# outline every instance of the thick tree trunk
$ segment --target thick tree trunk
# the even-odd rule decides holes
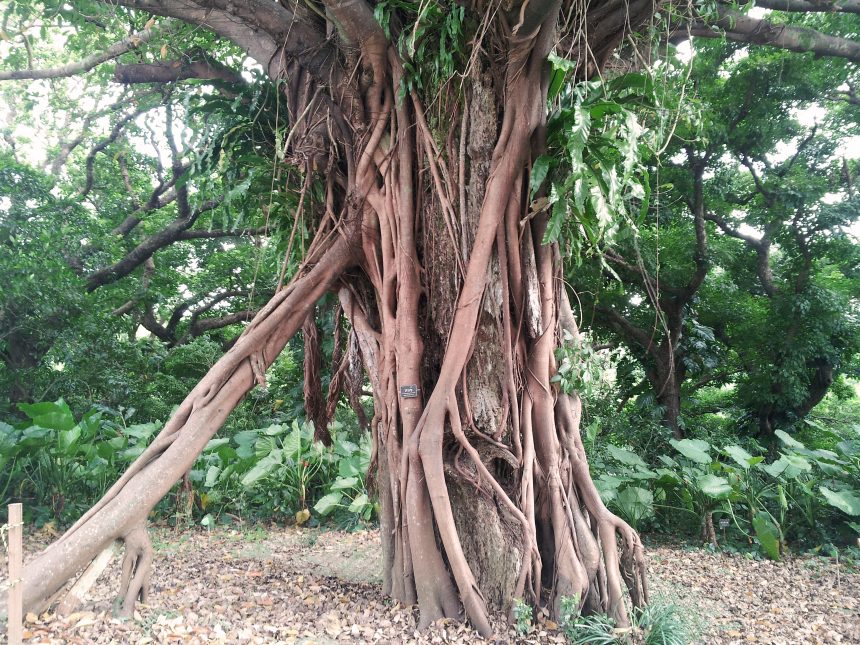
[[[347,75],[315,48],[284,50],[268,60],[272,77],[289,77],[284,89],[290,114],[322,113],[330,121],[294,119],[292,152],[306,159],[307,170],[327,168],[325,226],[314,241],[316,264],[257,315],[240,340],[196,387],[152,445],[97,505],[31,565],[25,574],[25,603],[33,611],[114,538],[124,538],[127,550],[121,587],[126,614],[147,588],[152,555],[144,529],[147,513],[184,473],[226,417],[306,319],[318,297],[337,283],[342,306],[351,323],[374,394],[374,461],[380,500],[385,592],[406,603],[419,603],[422,624],[464,613],[480,633],[490,635],[489,609],[509,609],[514,597],[557,610],[565,597],[575,598],[584,610],[609,613],[621,627],[630,624],[622,584],[636,607],[647,601],[642,546],[634,530],[607,510],[591,480],[579,432],[580,400],[550,384],[556,368],[554,351],[563,337],[579,333],[564,289],[559,246],[543,244],[547,213],[530,211],[529,174],[532,161],[543,151],[548,75],[547,57],[557,41],[558,2],[527,2],[511,21],[501,20],[476,54],[475,69],[462,84],[466,102],[452,88],[437,119],[430,122],[416,93],[401,94],[405,78],[399,53],[387,42],[368,4],[327,2],[344,38],[360,49],[361,64]],[[319,99],[319,69],[324,60],[330,77],[345,81]],[[313,143],[338,131],[338,155]],[[620,26],[607,42],[617,42],[624,30]],[[343,59],[353,61],[356,51],[347,49]]]

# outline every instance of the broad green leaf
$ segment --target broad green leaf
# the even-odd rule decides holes
[[[277,451],[278,447],[278,443],[276,439],[268,436],[263,435],[258,437],[258,438],[254,445],[254,449],[256,458],[260,459],[264,458]]]
[[[268,436],[276,436],[282,434],[286,430],[287,426],[282,424],[273,424],[268,427],[264,430],[264,434]]]
[[[229,443],[229,438],[214,438],[207,443],[203,451],[204,453],[209,452]]]
[[[272,472],[275,468],[281,464],[281,454],[278,450],[262,459],[250,470],[241,478],[241,483],[244,487],[249,488]]]
[[[77,442],[81,435],[82,431],[80,426],[76,425],[72,429],[60,431],[58,435],[58,442],[61,453],[69,454]]]
[[[546,155],[540,155],[533,163],[530,179],[530,188],[533,193],[537,192],[545,180],[551,168],[553,161],[553,157]]]
[[[339,492],[332,492],[322,497],[314,506],[316,513],[322,516],[328,515],[332,511],[339,506],[340,506],[343,495]]]
[[[823,485],[818,488],[829,504],[850,515],[860,515],[860,491],[851,491],[847,490],[833,491]]]
[[[254,445],[258,436],[258,432],[255,430],[238,431],[233,437],[233,441],[237,444],[237,456],[241,459],[248,459],[254,457],[255,455]]]
[[[208,468],[205,479],[204,483],[205,487],[209,488],[213,487],[216,483],[221,472],[220,466],[213,465]]]
[[[365,493],[361,493],[353,500],[349,507],[348,511],[355,513],[361,512],[366,504],[368,503],[368,498]]]
[[[634,452],[609,444],[607,449],[611,456],[617,461],[623,464],[631,466],[639,466],[643,468],[647,468],[647,464]]]
[[[56,402],[42,402],[34,404],[19,403],[17,407],[32,420],[33,424],[47,429],[60,431],[65,430],[71,430],[76,424],[72,413],[69,407],[63,399],[60,399]]]
[[[697,485],[700,491],[711,497],[718,499],[726,498],[731,494],[733,490],[727,479],[711,474],[707,474],[697,478]]]
[[[781,475],[785,470],[789,464],[788,460],[783,457],[779,457],[781,458],[770,464],[766,464],[761,468],[773,477],[777,477]]]
[[[685,457],[697,463],[705,465],[712,463],[712,459],[708,452],[711,447],[709,443],[699,440],[686,439],[678,440],[671,439],[670,442],[673,447]]]
[[[147,423],[143,424],[136,424],[128,427],[122,430],[123,434],[141,440],[148,440],[158,429],[160,424],[154,423]]]
[[[358,486],[360,481],[358,477],[355,476],[346,478],[339,477],[331,486],[331,490],[341,490],[350,489]]]
[[[653,515],[653,494],[648,490],[640,487],[628,486],[619,492],[616,496],[614,502],[618,509],[632,524],[636,524],[640,520]]]
[[[792,437],[782,430],[776,430],[775,434],[787,447],[791,448],[800,449],[804,449],[805,445]]]
[[[785,475],[791,477],[795,477],[800,474],[806,472],[810,472],[812,469],[812,464],[805,458],[799,455],[788,454],[783,456],[788,461],[788,465],[785,471]]]
[[[749,469],[755,458],[744,449],[736,445],[730,445],[723,448],[723,452],[729,456],[744,469]]]
[[[780,550],[781,534],[779,528],[773,521],[769,514],[760,510],[752,520],[753,528],[760,543],[767,556],[773,560],[779,560],[780,556]]]
[[[291,459],[295,460],[301,452],[302,444],[301,430],[298,426],[294,426],[288,434],[283,437],[282,442],[282,451],[285,458]]]

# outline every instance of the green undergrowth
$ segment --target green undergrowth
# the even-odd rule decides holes
[[[689,612],[684,611],[679,605],[664,599],[657,599],[640,610],[633,610],[631,617],[631,626],[627,628],[618,628],[612,619],[604,615],[593,615],[587,616],[577,615],[570,607],[578,604],[575,599],[565,598],[562,602],[562,613],[560,627],[570,643],[578,645],[686,645],[692,642],[698,633],[699,628],[689,617]],[[569,609],[565,612],[565,604]]]
[[[672,534],[720,549],[778,560],[789,550],[827,555],[841,553],[851,561],[860,527],[860,432],[855,426],[838,433],[819,429],[816,434],[801,439],[776,430],[777,446],[769,453],[752,442],[713,443],[700,439],[669,440],[665,451],[651,450],[649,454],[639,454],[628,445],[620,446],[609,442],[594,446],[591,461],[592,475],[606,505],[640,531]]]
[[[329,448],[313,441],[313,426],[298,419],[213,437],[188,474],[190,490],[178,487],[155,507],[151,520],[178,526],[198,523],[210,529],[216,525],[272,521],[315,526],[325,522],[346,530],[374,523],[378,505],[365,488],[365,477],[370,461],[371,450],[369,434],[352,431],[335,421],[330,427],[333,442]],[[0,422],[0,498],[3,512],[11,501],[23,502],[26,520],[40,526],[50,522],[57,526],[67,526],[94,504],[160,431],[161,423],[129,424],[128,415],[104,408],[94,408],[77,419],[65,401],[19,405],[26,418],[13,424]]]

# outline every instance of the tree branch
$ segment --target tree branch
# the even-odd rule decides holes
[[[756,269],[763,289],[769,297],[773,297],[778,291],[774,284],[772,271],[770,265],[769,253],[771,242],[767,232],[760,239],[743,233],[729,225],[724,218],[714,213],[707,212],[704,218],[713,222],[727,235],[743,241],[757,253],[757,265]]]
[[[834,13],[860,13],[860,1],[856,0],[817,0],[813,2],[805,0],[755,0],[755,6],[768,9],[786,12],[811,12]]]
[[[772,46],[796,52],[811,52],[817,55],[845,58],[854,62],[860,62],[860,43],[846,38],[832,36],[805,27],[775,24],[766,20],[751,17],[722,5],[717,5],[717,19],[711,22],[698,21],[690,27],[689,35],[710,38],[724,38],[738,42]]]
[[[709,265],[704,199],[703,178],[706,163],[704,159],[695,159],[692,150],[688,150],[688,162],[693,171],[693,198],[692,209],[696,239],[696,249],[694,258],[696,269],[686,286],[682,290],[682,294],[678,296],[677,300],[683,300],[679,304],[685,304],[698,290],[706,277]]]
[[[113,59],[138,47],[150,41],[153,35],[158,31],[151,26],[134,34],[111,46],[102,52],[89,56],[79,61],[52,68],[34,70],[30,69],[26,70],[0,71],[0,80],[41,79],[63,78],[88,72],[100,64]]]
[[[607,318],[610,324],[614,327],[627,339],[629,344],[638,344],[645,352],[656,356],[655,351],[655,345],[653,344],[651,335],[644,329],[637,327],[615,309],[610,307],[596,306],[594,310]]]
[[[151,83],[165,83],[188,79],[219,80],[234,84],[240,84],[245,83],[240,74],[223,65],[209,58],[205,58],[201,60],[189,61],[175,60],[144,64],[117,64],[114,71],[114,81],[124,84]]]
[[[213,239],[228,237],[252,237],[260,235],[268,235],[273,229],[269,226],[261,226],[263,227],[229,230],[205,230],[183,231],[178,234],[176,240]]]
[[[114,264],[92,273],[87,280],[87,290],[91,292],[100,287],[118,280],[132,272],[142,263],[160,249],[165,247],[179,239],[180,235],[192,225],[203,212],[212,210],[223,202],[223,196],[206,202],[186,216],[181,215],[161,231],[148,237],[122,259]],[[180,208],[180,213],[185,209]]]
[[[94,170],[95,158],[98,153],[104,151],[108,146],[116,141],[127,123],[144,112],[146,108],[138,107],[138,108],[120,118],[108,136],[93,147],[88,154],[86,160],[86,182],[84,187],[79,194],[81,198],[86,197],[93,188],[94,180]]]

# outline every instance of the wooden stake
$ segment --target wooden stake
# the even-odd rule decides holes
[[[91,563],[74,584],[58,607],[57,612],[58,616],[67,616],[77,610],[90,589],[113,558],[115,542],[112,542],[108,547],[101,552]]]
[[[23,563],[23,520],[21,503],[9,504],[8,511],[9,542],[8,549],[8,620],[7,627],[8,641],[10,645],[20,645],[22,641],[23,595],[22,575]]]

